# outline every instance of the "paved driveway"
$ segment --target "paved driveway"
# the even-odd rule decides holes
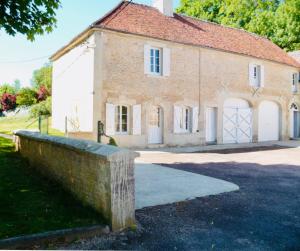
[[[143,152],[140,160],[165,165],[169,167],[209,176],[228,181],[238,185],[240,190],[224,194],[200,198],[189,201],[141,209],[136,211],[136,218],[144,230],[137,235],[118,235],[107,238],[98,238],[74,245],[69,248],[151,250],[300,250],[300,149],[293,148],[289,149],[280,149],[276,146],[274,150],[255,149],[251,152],[240,151],[236,153],[230,151],[211,153],[189,153]]]

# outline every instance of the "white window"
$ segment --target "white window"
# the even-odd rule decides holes
[[[180,128],[182,132],[189,132],[190,130],[190,109],[187,107],[182,107],[181,112],[180,124]]]
[[[155,47],[148,44],[145,44],[144,49],[144,73],[148,75],[162,76],[166,77],[170,76],[171,69],[170,65],[171,59],[171,51],[169,48],[165,47]]]
[[[161,51],[163,51],[159,48],[156,48],[152,47],[150,50],[150,72],[153,74],[157,75],[161,75],[161,65],[162,59],[161,61],[162,55]]]
[[[129,118],[129,110],[128,106],[121,105],[117,105],[116,107],[115,105],[115,132],[118,134],[128,134],[129,130],[129,122],[128,124]]]
[[[249,67],[249,77],[250,85],[256,87],[263,87],[264,85],[264,67],[262,65],[254,64],[250,64]]]
[[[295,94],[298,90],[298,80],[299,82],[298,77],[298,73],[293,73],[292,78],[292,90]]]

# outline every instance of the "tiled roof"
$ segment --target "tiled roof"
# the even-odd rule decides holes
[[[119,4],[116,8],[107,15],[93,24],[92,27],[97,27],[150,37],[179,43],[207,47],[216,49],[250,56],[273,61],[297,67],[300,67],[298,63],[283,50],[269,40],[246,31],[227,27],[209,22],[177,14],[172,17],[165,16],[153,7],[125,1]]]

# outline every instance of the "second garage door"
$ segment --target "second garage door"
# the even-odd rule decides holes
[[[279,139],[280,121],[280,117],[279,113],[280,113],[278,105],[274,102],[268,101],[263,101],[259,106],[259,118],[258,135],[258,140],[259,142],[268,141],[278,141]]]

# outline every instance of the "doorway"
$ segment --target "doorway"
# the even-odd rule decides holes
[[[157,106],[153,106],[150,108],[149,127],[148,144],[162,144],[163,142],[163,138],[162,127],[163,129],[162,123],[163,119],[163,115],[161,107]]]

